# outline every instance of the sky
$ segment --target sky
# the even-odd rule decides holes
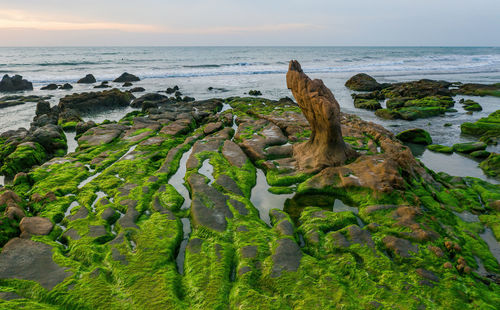
[[[452,46],[500,46],[500,0],[495,0],[309,0],[148,0],[87,0],[83,1],[57,0],[0,0],[0,46],[225,46]]]

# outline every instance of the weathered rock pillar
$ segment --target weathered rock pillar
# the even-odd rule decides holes
[[[343,140],[341,131],[340,116],[340,108],[332,93],[324,84],[321,80],[317,79],[311,80],[302,70],[300,65],[297,60],[292,60],[289,65],[289,69],[286,76],[287,86],[292,92],[298,104],[309,123],[312,131],[309,141],[294,145],[293,150],[293,155],[296,160],[299,169],[307,171],[317,171],[329,166],[338,166],[344,164],[347,160],[357,156],[356,152],[347,144]]]

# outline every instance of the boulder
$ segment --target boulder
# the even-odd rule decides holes
[[[287,82],[287,86],[292,92],[298,104],[311,127],[311,134],[309,140],[299,144],[295,144],[293,148],[293,155],[299,169],[304,170],[316,171],[329,166],[338,166],[357,156],[356,152],[347,144],[343,140],[340,122],[340,108],[331,91],[326,87],[322,81],[317,79],[311,80],[302,70],[298,62],[291,60],[286,78]]]
[[[357,108],[365,109],[374,111],[382,108],[380,102],[374,99],[362,99],[356,98],[354,101],[354,106]]]
[[[96,123],[95,122],[90,120],[91,121],[83,122],[78,122],[75,128],[76,132],[76,135],[80,135],[84,133],[91,128],[95,127],[96,125]]]
[[[130,87],[134,85],[130,82],[126,82],[121,86],[124,87]]]
[[[137,108],[142,108],[144,104],[145,103],[150,102],[154,103],[154,106],[157,106],[159,104],[170,102],[169,98],[166,96],[156,93],[148,93],[134,100],[131,104],[132,107]]]
[[[247,93],[251,96],[261,96],[262,94],[262,92],[258,90],[251,90]]]
[[[42,127],[38,128],[31,134],[27,138],[27,140],[32,141],[38,143],[43,146],[46,151],[51,154],[56,154],[60,150],[67,150],[67,145],[66,138],[61,128],[53,124],[49,124]]]
[[[359,73],[350,78],[345,84],[345,86],[352,90],[359,91],[373,91],[378,90],[382,88],[382,85],[375,80],[375,79],[367,74],[363,73]]]
[[[24,217],[21,221],[19,225],[21,232],[21,238],[30,238],[31,235],[47,235],[53,230],[53,225],[51,221],[47,218],[41,217],[35,216],[37,217]]]
[[[51,112],[50,103],[42,100],[37,103],[36,110],[36,116],[41,116],[39,115],[47,114]]]
[[[402,141],[417,144],[427,145],[432,144],[432,139],[429,133],[426,131],[422,129],[418,128],[413,128],[415,129],[409,129],[401,132],[396,135],[397,138]]]
[[[140,78],[132,74],[125,72],[113,81],[114,82],[120,83],[129,82],[133,82],[140,81]]]
[[[5,74],[0,82],[0,92],[11,92],[16,91],[33,90],[33,88],[32,83],[24,79],[23,80],[21,75],[15,75],[12,77],[6,74],[6,76]]]
[[[96,81],[95,77],[91,74],[87,74],[86,76],[78,80],[77,83],[82,84],[91,84],[96,82]]]

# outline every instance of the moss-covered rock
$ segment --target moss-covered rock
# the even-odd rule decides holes
[[[486,174],[490,176],[496,177],[500,175],[500,155],[496,153],[491,153],[491,155],[479,165],[481,168],[485,173]]]
[[[442,153],[453,153],[453,147],[446,146],[437,144],[430,144],[432,145],[427,145],[427,148],[432,151]]]
[[[354,101],[354,106],[357,108],[365,109],[370,110],[377,110],[382,108],[380,102],[376,100],[370,99],[362,99],[356,98]]]
[[[422,129],[418,128],[413,128],[415,129],[409,129],[401,132],[396,135],[397,138],[402,141],[417,144],[427,145],[432,144],[432,139],[429,133],[426,131]]]
[[[485,150],[487,146],[485,143],[481,142],[468,142],[464,143],[453,144],[453,149],[455,152],[466,153],[470,153],[476,151],[480,151]]]
[[[47,154],[45,150],[40,144],[31,142],[26,142],[18,145],[13,153],[11,153],[8,157],[4,159],[4,164],[0,169],[0,173],[7,176],[13,176],[19,172],[27,172],[31,167],[35,165],[39,165],[45,161],[47,157]]]
[[[500,110],[491,113],[487,118],[482,118],[473,123],[468,122],[461,124],[461,133],[477,136],[484,138],[496,138],[500,137]]]

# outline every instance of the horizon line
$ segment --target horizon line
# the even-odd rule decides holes
[[[11,45],[0,46],[0,48],[62,48],[85,47],[106,47],[110,48],[127,47],[198,47],[202,48],[211,47],[219,47],[223,48],[232,47],[245,47],[249,48],[254,47],[345,47],[343,48],[354,47],[379,48],[444,48],[452,47],[457,48],[499,48],[500,45],[483,46],[481,45]]]

